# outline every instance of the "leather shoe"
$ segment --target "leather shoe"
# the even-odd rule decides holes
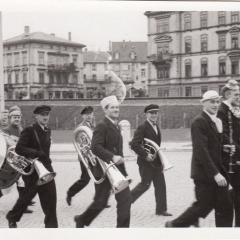
[[[81,215],[77,215],[74,217],[74,221],[76,222],[76,228],[84,228],[83,218],[82,220]]]
[[[67,194],[66,200],[68,205],[71,206],[72,197],[68,195]]]
[[[24,213],[29,214],[33,213],[33,211],[29,209],[26,209],[24,212]]]
[[[165,211],[161,211],[163,212],[156,212],[156,215],[168,216],[172,216],[172,214]]]
[[[174,227],[172,221],[169,221],[165,223],[165,227],[168,228],[173,228]]]
[[[17,228],[17,226],[16,222],[15,222],[8,220],[8,224],[9,228]]]

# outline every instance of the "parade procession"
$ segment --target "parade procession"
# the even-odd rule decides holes
[[[0,228],[163,228],[167,230],[171,228],[240,228],[240,86],[238,41],[240,29],[239,12],[224,11],[216,12],[183,12],[146,11],[143,15],[148,18],[148,44],[137,42],[111,42],[109,52],[81,50],[87,46],[71,41],[71,33],[68,40],[56,37],[55,34],[31,33],[27,25],[24,29],[24,33],[17,37],[3,41],[3,57],[0,61],[3,65],[0,88],[1,92],[0,135]],[[210,49],[216,46],[207,40],[216,38],[219,43],[225,44],[223,49]],[[217,27],[209,20],[214,18],[224,22]],[[21,64],[17,61],[24,60],[25,51],[29,51],[26,60],[29,64]],[[200,30],[194,20],[199,17]],[[196,41],[201,49],[195,48]],[[185,52],[179,53],[180,49],[184,48]],[[38,57],[39,63],[33,63]],[[20,46],[25,50],[19,52]],[[11,67],[11,61],[16,65]],[[214,62],[219,61],[215,67]],[[231,38],[231,43],[226,42]],[[37,75],[39,79],[33,79]]]

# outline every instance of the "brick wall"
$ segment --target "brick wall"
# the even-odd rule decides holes
[[[136,126],[142,123],[146,119],[143,110],[149,104],[158,104],[160,108],[160,114],[159,123],[162,128],[185,128],[189,127],[194,117],[203,109],[199,101],[201,98],[195,98],[190,98],[137,98],[127,99],[121,104],[120,113],[120,119],[125,119],[130,121],[132,128],[136,128]],[[71,100],[66,99],[66,100],[9,100],[5,101],[5,108],[9,109],[12,106],[16,105],[21,108],[23,116],[23,125],[26,126],[33,123],[35,121],[33,111],[36,106],[44,104],[49,105],[52,107],[50,122],[51,129],[74,129],[81,121],[80,111],[86,106],[93,106],[95,114],[96,124],[105,116],[100,106],[100,99],[87,99]]]

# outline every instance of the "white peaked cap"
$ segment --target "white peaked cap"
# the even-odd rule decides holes
[[[114,104],[119,104],[119,103],[116,96],[114,95],[106,97],[103,99],[102,98],[101,105],[103,109],[108,105],[111,103]]]
[[[202,102],[208,100],[215,99],[219,99],[222,97],[220,96],[219,96],[218,92],[217,92],[213,90],[210,90],[206,92],[203,94],[202,100],[199,100]]]

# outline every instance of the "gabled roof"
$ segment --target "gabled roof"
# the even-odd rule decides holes
[[[92,62],[96,63],[95,62],[101,63],[99,62],[104,63],[102,62],[106,63],[109,60],[108,57],[111,56],[108,52],[104,51],[83,51],[83,60],[84,58],[83,62],[85,63],[86,62],[94,63]]]
[[[147,53],[147,42],[126,42],[122,41],[124,42],[112,42],[112,49],[111,53],[112,57],[112,61],[110,62],[148,62]],[[120,56],[119,60],[115,59],[114,56],[116,52],[119,52]],[[131,59],[130,54],[131,56],[131,52],[134,52],[136,56],[136,58],[135,59]]]
[[[56,36],[52,34],[48,34],[41,32],[36,32],[32,33],[27,34],[29,35],[22,34],[18,36],[5,40],[3,42],[4,45],[12,44],[16,43],[29,42],[41,42],[58,43],[68,45],[72,45],[81,47],[85,47],[85,45],[80,43],[75,42],[61,38],[57,37]]]

